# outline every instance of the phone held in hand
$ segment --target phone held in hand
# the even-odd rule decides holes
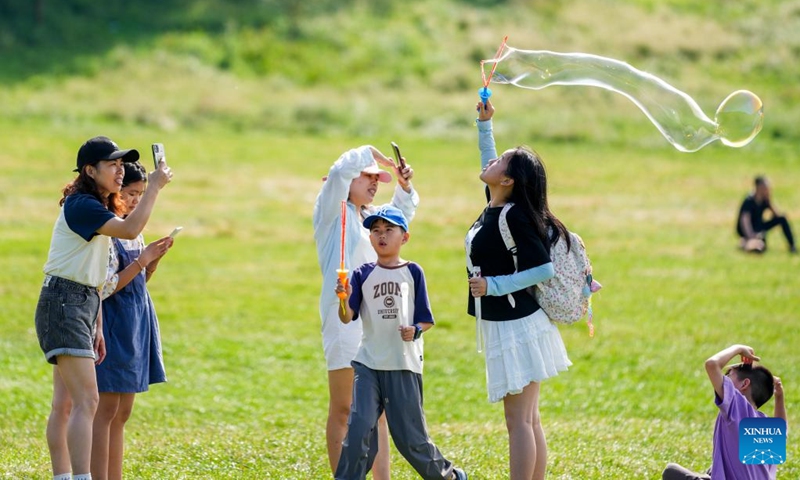
[[[170,238],[173,238],[183,230],[183,226],[179,226],[175,228],[169,235]]]
[[[155,170],[159,168],[159,164],[165,157],[165,153],[164,146],[161,142],[152,144],[152,150]]]
[[[395,160],[401,170],[405,169],[406,165],[404,160],[400,152],[399,146],[394,142],[390,142],[394,153]]]

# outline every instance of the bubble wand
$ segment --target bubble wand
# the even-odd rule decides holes
[[[336,294],[340,300],[342,311],[344,313],[346,312],[345,305],[345,300],[347,296],[346,290],[348,283],[348,279],[347,275],[349,271],[345,267],[345,257],[346,245],[345,243],[346,227],[347,200],[341,200],[341,237],[340,260],[340,268],[336,270],[337,275],[345,290]]]
[[[508,36],[505,36],[501,44],[494,57],[494,63],[487,78],[487,76],[483,68],[483,61],[481,64],[481,73],[484,86],[478,92],[481,99],[485,107],[488,101],[492,94],[492,91],[488,87],[494,74],[498,64],[498,60],[503,52],[508,38]]]
[[[482,353],[482,348],[483,342],[481,326],[482,314],[481,301],[481,297],[474,297],[475,312],[476,324],[476,348],[478,353]],[[481,268],[478,266],[473,266],[471,269],[471,277],[481,277]]]
[[[404,327],[409,325],[409,284],[406,282],[402,282],[400,286],[401,290],[401,315],[399,316],[399,320],[400,328]],[[406,346],[404,341],[403,344],[403,356],[406,356]]]

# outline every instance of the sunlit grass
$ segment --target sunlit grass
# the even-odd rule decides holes
[[[135,478],[327,478],[324,438],[327,389],[316,308],[319,282],[310,216],[321,176],[344,149],[368,141],[388,150],[388,134],[369,139],[294,137],[225,130],[161,132],[137,128],[90,124],[76,128],[30,125],[3,125],[16,140],[1,154],[0,265],[0,389],[2,393],[0,470],[24,478],[42,478],[49,467],[43,432],[50,396],[50,370],[37,347],[32,318],[60,187],[70,179],[75,147],[96,130],[146,152],[150,141],[163,141],[177,178],[162,193],[146,235],[151,240],[180,224],[186,227],[150,285],[161,323],[169,381],[140,396],[129,428],[126,474]],[[653,149],[540,142],[525,138],[543,154],[550,173],[553,209],[586,239],[597,277],[606,287],[595,299],[596,338],[590,339],[583,324],[561,329],[574,366],[566,373],[544,384],[541,409],[550,444],[550,478],[656,478],[668,460],[701,469],[709,463],[711,430],[715,413],[701,361],[732,342],[749,342],[786,384],[790,424],[798,405],[790,387],[799,373],[795,357],[799,258],[787,255],[777,234],[771,241],[772,251],[761,257],[743,255],[734,248],[733,216],[755,170],[774,177],[776,199],[792,218],[800,218],[796,152],[764,137],[742,151],[713,146],[691,155],[677,153],[664,143]],[[425,266],[437,327],[426,336],[425,406],[432,437],[446,454],[480,478],[506,479],[506,437],[501,406],[486,403],[482,357],[474,351],[474,323],[465,313],[463,234],[483,206],[473,139],[444,142],[409,136],[401,144],[416,173],[414,182],[423,199],[404,256]],[[800,474],[793,460],[800,451],[789,441],[788,464],[780,468],[783,479]],[[393,455],[395,479],[416,478],[398,454]],[[519,142],[498,128],[499,148]],[[467,108],[462,128],[472,129]],[[389,189],[382,189],[378,201],[389,199]]]
[[[328,479],[324,440],[328,390],[316,307],[320,281],[310,217],[321,178],[343,150],[367,142],[386,150],[396,140],[416,172],[413,182],[423,198],[402,255],[424,266],[437,325],[426,337],[425,406],[431,436],[449,458],[466,467],[472,478],[507,479],[507,444],[502,407],[486,402],[482,357],[474,349],[474,322],[465,312],[463,235],[483,206],[472,121],[480,78],[478,60],[492,55],[504,34],[514,47],[589,52],[620,59],[660,77],[691,95],[709,116],[729,92],[746,87],[765,101],[765,128],[750,146],[736,150],[713,144],[692,155],[676,152],[627,99],[598,89],[555,87],[535,92],[494,85],[498,148],[528,144],[540,151],[548,167],[552,209],[585,239],[603,291],[595,297],[595,339],[579,324],[561,330],[574,367],[543,385],[541,410],[550,449],[548,479],[654,479],[669,460],[700,470],[710,463],[714,408],[702,360],[730,343],[750,343],[786,385],[790,425],[796,419],[798,364],[799,257],[790,257],[778,232],[771,235],[769,253],[751,257],[736,251],[733,230],[736,210],[756,173],[772,178],[776,203],[800,233],[800,156],[796,147],[800,117],[796,59],[800,43],[796,2],[736,2],[702,5],[684,0],[612,2],[581,0],[577,2],[501,2],[489,9],[468,1],[408,2],[384,9],[358,2],[320,14],[291,19],[271,17],[262,30],[249,21],[229,22],[222,28],[178,28],[160,34],[117,37],[106,49],[63,53],[48,73],[26,74],[26,58],[54,50],[1,50],[4,84],[0,94],[0,469],[1,478],[46,478],[50,465],[43,431],[49,407],[51,372],[36,344],[33,313],[61,187],[71,179],[76,149],[86,138],[105,133],[125,148],[137,147],[147,161],[150,142],[162,141],[177,177],[162,193],[144,235],[152,241],[182,224],[185,228],[150,286],[161,324],[169,382],[139,396],[127,431],[126,478]],[[175,14],[177,23],[230,12],[209,1]],[[788,441],[787,464],[779,468],[779,478],[800,478],[797,443]],[[392,464],[395,479],[417,478],[396,452]],[[388,201],[391,189],[383,187],[377,201]]]

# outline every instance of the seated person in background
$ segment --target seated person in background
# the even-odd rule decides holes
[[[780,225],[786,238],[791,253],[797,253],[792,232],[787,218],[776,211],[771,204],[771,196],[770,185],[766,177],[759,176],[755,177],[755,190],[746,197],[741,206],[737,219],[736,231],[740,238],[740,247],[746,251],[759,252],[766,251],[766,233],[775,226]],[[769,210],[772,214],[771,219],[764,221],[763,215],[765,210]]]

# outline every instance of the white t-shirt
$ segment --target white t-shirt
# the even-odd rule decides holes
[[[421,323],[434,323],[422,268],[412,261],[393,268],[383,267],[373,262],[365,264],[354,270],[350,280],[352,287],[352,292],[349,303],[355,314],[353,320],[363,322],[361,343],[354,360],[374,370],[407,370],[421,374],[423,358],[423,338],[410,342],[403,341],[398,328],[403,321],[405,325]],[[402,305],[401,286],[404,282],[409,285],[408,312],[403,312]]]
[[[68,196],[54,225],[47,262],[44,267],[45,274],[72,280],[78,283],[96,288],[102,286],[105,281],[109,259],[110,237],[95,232],[114,216],[95,196],[87,194],[74,194]]]

